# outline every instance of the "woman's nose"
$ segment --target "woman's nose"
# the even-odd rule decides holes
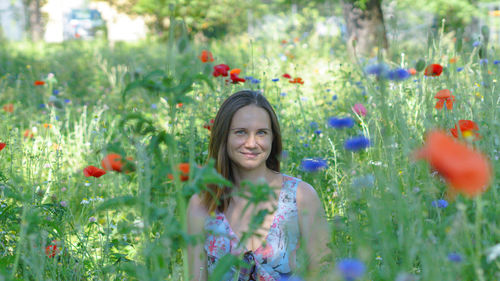
[[[250,147],[255,147],[256,145],[256,139],[254,135],[253,134],[249,134],[249,135],[245,142],[245,146]]]

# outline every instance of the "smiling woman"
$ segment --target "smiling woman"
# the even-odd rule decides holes
[[[280,157],[282,150],[280,127],[275,112],[265,97],[255,91],[241,91],[234,94],[224,101],[217,114],[212,128],[209,149],[209,159],[214,159],[216,171],[233,183],[233,187],[209,185],[207,191],[193,196],[189,203],[187,220],[189,234],[203,234],[205,244],[188,248],[190,274],[194,280],[205,280],[216,273],[215,269],[223,257],[227,255],[238,258],[248,265],[239,267],[233,266],[223,272],[217,280],[255,280],[273,281],[295,276],[301,267],[313,272],[318,271],[322,255],[328,254],[329,230],[322,205],[316,192],[310,185],[294,177],[280,173]],[[267,186],[269,191],[266,200],[255,203],[252,196],[265,190]],[[303,250],[309,258],[303,264],[298,257],[299,250]],[[256,227],[252,219],[260,214],[264,216],[262,222]],[[245,181],[257,186],[263,183],[261,191],[247,186]]]

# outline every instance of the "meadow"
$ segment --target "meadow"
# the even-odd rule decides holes
[[[496,87],[500,76],[500,58],[485,32],[470,40],[438,31],[417,46],[393,41],[391,51],[372,58],[349,58],[342,39],[295,31],[274,36],[264,34],[254,37],[244,35],[201,43],[182,37],[163,42],[154,40],[132,44],[117,44],[112,47],[103,42],[74,41],[57,44],[0,42],[0,280],[187,280],[186,245],[203,242],[203,237],[187,235],[185,222],[187,199],[210,183],[226,184],[206,159],[211,122],[221,101],[239,89],[253,89],[266,96],[275,108],[280,121],[283,138],[282,172],[301,178],[311,184],[321,197],[332,233],[330,246],[332,253],[324,280],[500,280],[500,223],[498,171],[500,139],[500,96]],[[214,66],[225,64],[245,82],[214,74]],[[266,189],[256,190],[255,198],[265,198]],[[299,275],[309,281],[307,271]]]

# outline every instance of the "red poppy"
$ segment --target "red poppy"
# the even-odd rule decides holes
[[[286,73],[281,76],[284,78],[291,79],[292,78],[291,75],[290,75]]]
[[[40,80],[36,80],[34,83],[34,86],[41,86],[45,85],[45,82]]]
[[[230,74],[234,74],[239,75],[241,73],[241,69],[237,68],[233,69],[228,73]]]
[[[226,77],[228,76],[228,72],[230,68],[228,65],[222,64],[220,64],[215,66],[214,65],[214,69],[213,76],[216,77],[223,75],[222,76]]]
[[[451,92],[447,89],[443,89],[445,90],[441,90],[436,93],[435,98],[438,99],[437,104],[436,102],[435,108],[439,110],[443,108],[443,107],[446,102],[446,107],[448,110],[452,110],[453,108],[453,103],[455,99],[455,95],[451,95]]]
[[[211,52],[207,50],[202,50],[201,55],[200,53],[199,59],[204,63],[209,62],[213,62],[214,60]]]
[[[23,138],[33,138],[34,136],[34,135],[30,129],[26,129],[24,132],[23,136],[25,137]]]
[[[48,245],[45,249],[45,253],[47,257],[52,258],[59,252],[59,250],[56,244],[51,244],[53,245]],[[55,243],[55,240],[51,242]]]
[[[427,66],[424,73],[425,76],[440,76],[443,70],[443,68],[441,65],[437,64],[432,64],[428,66]]]
[[[6,147],[6,143],[0,142],[0,151],[4,149]]]
[[[179,179],[183,182],[187,181],[189,179],[189,175],[190,167],[189,163],[181,163],[178,165],[178,169],[181,173]],[[168,174],[167,177],[171,180],[173,180],[174,179],[172,174]]]
[[[211,119],[209,123],[205,123],[203,126],[203,128],[205,128],[209,130],[210,131],[213,126],[214,123],[214,119]]]
[[[491,166],[486,156],[479,152],[456,140],[442,131],[435,130],[428,134],[424,147],[417,151],[414,155],[416,159],[424,159],[445,179],[452,189],[453,192],[460,192],[470,197],[478,195],[486,190],[491,180]]]
[[[104,169],[108,171],[115,170],[113,171],[121,172],[123,168],[124,164],[122,161],[122,157],[118,154],[114,153],[110,153],[102,159],[101,164]]]
[[[12,104],[7,104],[3,106],[3,110],[6,112],[12,113],[14,110],[14,105]]]
[[[102,175],[106,174],[106,171],[102,169],[96,168],[98,167],[92,166],[91,165],[84,168],[83,172],[85,177],[92,177],[90,176],[97,178],[101,177]]]
[[[459,120],[458,123],[461,133],[462,137],[468,138],[474,135],[475,137],[474,141],[475,140],[479,140],[481,137],[479,133],[476,133],[479,129],[476,123],[470,120]],[[456,138],[458,138],[458,132],[457,125],[455,125],[455,127],[451,129],[450,130],[451,134]]]
[[[408,73],[411,75],[416,75],[417,73],[416,69],[414,68],[410,68],[409,70],[408,68]]]
[[[301,79],[303,78],[297,77],[295,78],[294,79],[289,81],[290,83],[294,84],[298,83],[300,84],[304,84],[304,81]]]
[[[281,39],[281,44],[286,44],[289,42],[285,39],[283,39],[282,41]]]
[[[239,78],[237,74],[232,73],[230,76],[231,82],[233,84],[237,84],[241,82],[242,82],[242,83],[246,81],[244,78]]]
[[[176,106],[176,108],[181,108],[183,105],[183,103],[177,103]]]

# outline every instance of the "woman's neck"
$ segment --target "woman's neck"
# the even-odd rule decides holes
[[[277,172],[271,170],[264,165],[264,166],[258,168],[250,171],[246,170],[242,170],[237,167],[232,167],[233,174],[235,186],[240,189],[242,181],[247,181],[253,184],[256,184],[263,181],[267,183],[271,183],[277,173]]]

